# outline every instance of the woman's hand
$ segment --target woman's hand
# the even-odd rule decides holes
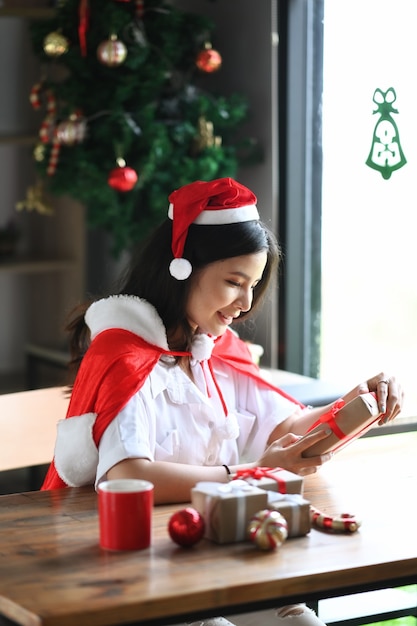
[[[402,408],[404,397],[404,393],[401,386],[394,376],[389,376],[382,372],[360,384],[342,398],[347,402],[359,395],[365,393],[372,392],[376,393],[379,409],[382,413],[379,424],[384,424],[394,419],[400,412]]]
[[[258,461],[256,465],[261,467],[282,468],[302,476],[308,475],[316,472],[318,467],[322,465],[332,457],[332,453],[328,453],[308,458],[302,456],[303,452],[315,443],[327,437],[331,434],[331,430],[323,428],[316,432],[307,435],[302,438],[292,433],[289,433],[272,442]]]

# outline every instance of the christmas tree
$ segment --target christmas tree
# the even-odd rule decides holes
[[[42,76],[29,95],[33,105],[44,113],[39,130],[39,142],[33,153],[40,175],[52,194],[68,194],[86,205],[88,226],[107,230],[112,236],[115,255],[144,237],[154,226],[166,217],[168,196],[171,191],[194,180],[206,180],[226,176],[235,177],[239,165],[258,149],[252,139],[236,139],[249,110],[246,98],[237,94],[226,97],[211,92],[213,72],[221,68],[221,54],[211,46],[215,25],[206,17],[185,12],[161,0],[61,0],[52,19],[31,23],[31,34],[34,52],[41,62]]]

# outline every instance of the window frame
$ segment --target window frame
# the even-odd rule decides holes
[[[279,138],[279,176],[280,182],[279,235],[284,257],[280,278],[278,363],[280,368],[316,378],[319,374],[321,295],[321,189],[322,181],[321,124],[323,69],[323,22],[324,0],[286,0],[279,2],[278,22],[279,26],[279,86],[280,93]]]
[[[322,167],[322,110],[323,74],[324,8],[325,0],[281,0],[278,4],[279,48],[278,70],[279,108],[279,214],[278,233],[284,256],[279,283],[279,327],[278,368],[316,378],[320,376],[321,313]],[[364,436],[372,436],[406,432],[417,429],[417,417],[399,417],[392,423],[371,430]]]

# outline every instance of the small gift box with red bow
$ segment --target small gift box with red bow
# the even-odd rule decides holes
[[[296,474],[281,468],[257,467],[250,469],[240,470],[233,475],[233,480],[244,480],[250,484],[264,490],[277,492],[283,494],[303,494],[303,478]]]
[[[303,454],[304,457],[310,457],[332,451],[335,452],[362,435],[375,425],[381,414],[378,407],[378,403],[374,393],[366,393],[358,396],[346,404],[342,399],[334,403],[330,411],[322,415],[318,421],[309,429],[308,433],[314,432],[319,429],[329,428],[332,434],[309,447]]]
[[[268,509],[277,511],[283,515],[287,523],[288,529],[288,537],[296,537],[305,535],[309,533],[311,529],[310,502],[302,497],[300,494],[282,494],[269,491],[268,494]]]
[[[267,508],[268,497],[267,492],[242,480],[235,480],[226,484],[214,482],[199,482],[191,491],[191,505],[203,516],[205,524],[205,537],[219,544],[239,542],[248,540],[247,529],[250,519],[259,511]]]

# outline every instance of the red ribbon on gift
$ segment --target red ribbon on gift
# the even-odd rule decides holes
[[[319,425],[323,423],[327,424],[333,432],[339,439],[343,439],[346,435],[339,427],[336,422],[335,418],[340,409],[345,405],[345,401],[343,399],[339,399],[334,403],[329,411],[321,415],[319,419],[309,428],[307,432],[309,432]]]
[[[355,434],[348,435],[341,430],[336,421],[337,414],[346,403],[343,399],[339,399],[332,405],[331,410],[325,413],[306,431],[309,432],[317,426],[321,424],[326,424],[338,438],[342,443],[332,451],[336,451],[353,439],[357,438],[371,427],[371,424],[365,424],[361,430],[355,432]],[[376,416],[372,423],[373,423],[380,417]],[[374,397],[376,397],[376,393],[373,393]]]
[[[275,468],[275,469],[267,467],[256,467],[254,468],[238,470],[234,476],[232,480],[240,479],[244,480],[248,478],[252,478],[258,480],[264,477],[271,478],[275,480],[278,484],[278,492],[284,494],[286,493],[286,483],[284,479],[280,478],[277,474],[278,471],[282,471],[284,468]]]

